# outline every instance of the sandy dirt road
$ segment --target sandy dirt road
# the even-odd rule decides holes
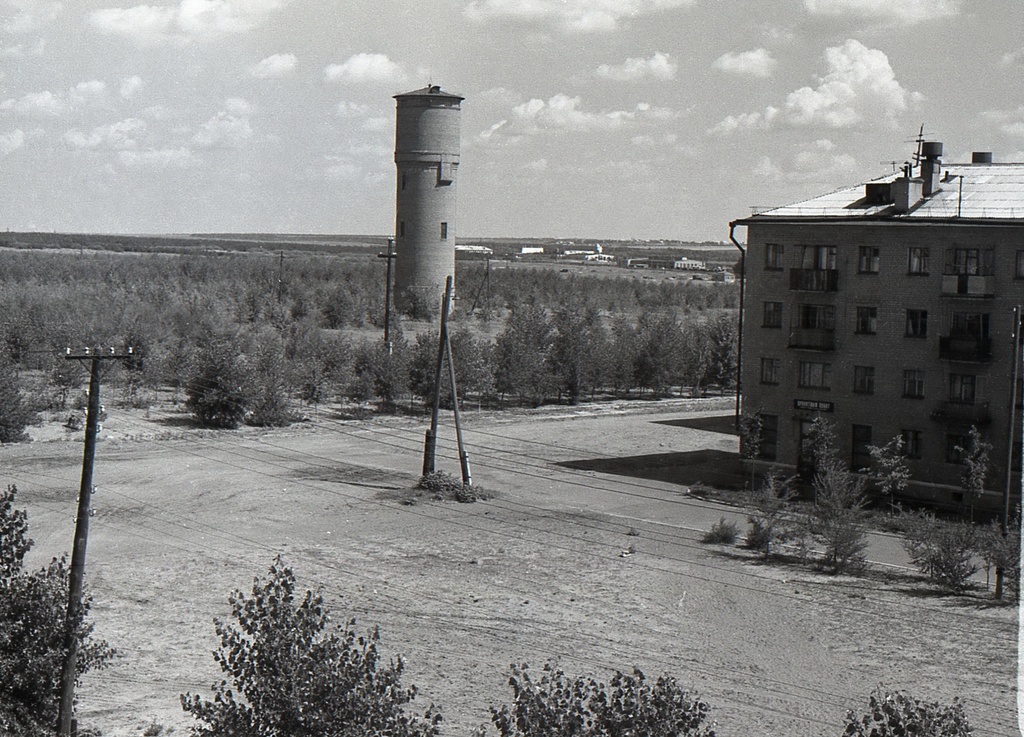
[[[741,511],[687,496],[684,476],[647,478],[592,470],[610,459],[631,459],[638,467],[673,454],[736,452],[736,437],[686,426],[681,421],[728,412],[728,401],[605,407],[598,413],[566,408],[512,415],[466,413],[466,436],[475,483],[495,494],[491,500],[466,505],[432,502],[403,507],[393,498],[419,478],[425,422],[404,417],[358,422],[327,419],[275,431],[195,432],[173,413],[144,417],[112,412],[97,451],[96,494],[86,573],[97,631],[122,653],[108,670],[87,676],[80,695],[82,725],[99,727],[107,737],[138,736],[150,722],[185,735],[188,722],[176,699],[184,690],[205,693],[219,676],[209,652],[217,645],[211,619],[228,613],[228,591],[248,586],[281,553],[305,587],[323,586],[337,618],[355,617],[361,627],[381,626],[384,652],[407,658],[406,680],[443,709],[445,735],[464,735],[489,720],[488,707],[508,700],[507,664],[555,660],[569,673],[609,674],[637,666],[652,676],[667,671],[712,704],[720,735],[838,735],[847,708],[863,709],[878,683],[944,703],[960,695],[979,737],[1016,735],[1017,610],[972,599],[936,598],[912,578],[838,579],[795,567],[760,565],[738,549],[701,545],[699,536],[722,515],[743,522]],[[70,548],[81,460],[81,442],[41,438],[38,442],[0,448],[0,483],[17,483],[20,505],[28,508],[36,564]],[[450,422],[441,432],[438,467],[458,473]],[[883,537],[872,541],[872,557],[899,563],[899,546]]]

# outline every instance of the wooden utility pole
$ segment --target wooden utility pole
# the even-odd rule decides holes
[[[100,403],[100,365],[103,360],[121,360],[132,356],[132,348],[122,355],[111,348],[108,353],[86,348],[83,353],[73,354],[68,348],[66,358],[70,360],[86,360],[91,363],[82,473],[71,565],[69,573],[69,591],[65,622],[65,656],[61,677],[58,711],[58,737],[71,737],[78,650],[77,632],[82,616],[82,600],[86,552],[91,511],[91,498],[94,488],[92,483],[96,441],[99,425]]]
[[[444,338],[450,378],[453,406],[453,411],[456,430],[457,444],[463,482],[466,486],[471,485],[471,475],[468,457],[464,445],[461,424],[459,404],[453,356],[450,337],[450,333],[446,330]]]
[[[452,279],[450,275],[446,280],[446,285],[441,308],[439,341],[435,373],[434,390],[430,427],[425,436],[424,456],[422,470],[422,476],[435,471],[436,440],[440,400],[441,381],[446,342],[448,317],[452,288]]]
[[[1008,452],[1006,462],[1005,482],[1000,520],[1001,533],[1005,537],[1009,532],[1011,488],[1013,474],[1014,456],[1015,448],[1014,441],[1016,426],[1016,411],[1018,400],[1018,385],[1022,355],[1021,330],[1022,309],[1019,304],[1013,311],[1012,357],[1010,405],[1009,404]],[[1005,572],[1001,566],[996,567],[995,596],[998,600],[1003,598]]]
[[[385,300],[384,339],[388,352],[388,356],[392,355],[392,344],[390,336],[392,292],[392,263],[396,256],[394,252],[394,238],[388,238],[388,250],[387,254],[377,254],[378,258],[387,258]]]

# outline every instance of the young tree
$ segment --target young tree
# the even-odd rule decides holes
[[[296,593],[296,580],[292,571],[277,557],[266,579],[255,578],[250,596],[237,589],[229,597],[232,621],[214,620],[221,644],[213,656],[227,678],[212,686],[215,695],[210,700],[189,692],[180,696],[182,707],[200,723],[191,730],[196,737],[431,737],[439,734],[440,713],[431,704],[421,717],[409,714],[406,709],[417,695],[417,688],[402,686],[403,660],[382,663],[378,650],[380,637],[376,629],[365,635],[356,634],[353,619],[344,626],[333,626],[321,592]]]
[[[198,351],[197,360],[185,388],[187,396],[186,407],[201,425],[212,428],[233,429],[242,421],[249,407],[249,372],[235,342],[224,340],[216,340]]]
[[[784,543],[793,536],[793,526],[786,524],[786,518],[789,512],[789,503],[796,495],[791,479],[786,479],[775,469],[765,475],[761,487],[751,492],[749,502],[751,509],[748,518],[750,525],[747,536],[747,547],[763,552],[765,561],[769,560],[773,547]]]
[[[247,424],[258,426],[286,426],[293,420],[288,407],[287,376],[283,342],[275,330],[267,328],[256,332],[250,339],[251,344],[248,357],[249,372],[245,392],[248,399],[249,414],[245,417]]]
[[[634,669],[632,674],[615,673],[607,686],[592,677],[571,677],[550,664],[545,664],[540,680],[532,681],[526,664],[512,664],[509,683],[513,691],[513,704],[491,709],[492,720],[501,737],[551,737],[563,735],[577,737],[603,737],[639,735],[646,737],[714,737],[715,733],[708,704],[681,688],[673,677],[662,674],[655,683],[648,682],[640,670]]]
[[[560,392],[565,391],[572,405],[578,404],[584,393],[592,390],[599,384],[603,359],[607,352],[608,340],[596,309],[576,301],[567,301],[562,303],[553,315],[554,333],[550,356],[552,371],[557,378]]]
[[[0,444],[19,442],[27,438],[26,427],[33,421],[35,414],[26,405],[22,397],[20,381],[13,362],[8,356],[6,350],[0,350]]]
[[[905,737],[913,734],[922,737],[971,737],[972,732],[961,702],[957,699],[948,705],[918,700],[903,692],[883,692],[880,687],[870,697],[868,713],[859,716],[852,710],[848,711],[843,737]]]
[[[810,514],[808,529],[824,546],[823,563],[835,574],[862,569],[866,562],[866,533],[863,523],[863,516],[865,479],[856,476],[838,464],[832,464],[815,474],[814,482],[816,502]]]
[[[685,349],[684,334],[674,315],[667,312],[642,314],[637,326],[638,346],[635,363],[635,381],[641,389],[651,389],[655,396],[659,396],[665,392],[681,378]]]
[[[890,505],[894,508],[896,496],[905,491],[908,485],[910,474],[906,461],[904,450],[904,442],[902,436],[897,435],[883,446],[869,446],[869,451],[872,460],[870,472],[877,480],[879,492],[889,499]]]
[[[955,446],[955,450],[960,456],[964,464],[964,469],[961,475],[961,484],[964,494],[964,501],[969,508],[971,521],[973,522],[975,504],[980,498],[984,490],[989,468],[989,453],[992,449],[992,445],[983,439],[979,430],[973,424],[969,430],[967,442],[963,445]]]
[[[919,571],[948,593],[961,593],[969,587],[971,577],[978,569],[974,556],[977,545],[977,536],[973,524],[960,521],[946,521],[938,519],[930,511],[907,516],[905,520],[903,546]]]
[[[513,308],[506,320],[505,328],[495,339],[494,354],[495,388],[501,394],[512,394],[538,407],[542,402],[555,383],[551,373],[549,361],[553,332],[545,310],[541,307],[531,304],[520,304]]]
[[[25,512],[14,508],[17,491],[13,485],[0,492],[0,734],[16,737],[41,737],[52,734],[57,720],[57,705],[66,650],[64,646],[70,569],[65,558],[54,559],[45,568],[30,572],[24,568],[24,557],[32,546]],[[93,626],[87,618],[91,600],[83,600],[82,618],[77,622],[75,633],[78,642],[77,679],[90,670],[102,668],[115,653],[106,642],[92,638]]]

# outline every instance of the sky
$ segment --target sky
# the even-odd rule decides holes
[[[117,233],[228,232],[390,234],[394,227],[394,95],[434,84],[462,96],[457,236],[726,241],[730,222],[763,207],[792,203],[884,174],[913,155],[917,131],[945,144],[945,161],[969,161],[972,150],[993,151],[994,161],[1024,161],[1024,8],[1019,0],[152,0],[142,4],[113,0],[0,0],[0,230]]]

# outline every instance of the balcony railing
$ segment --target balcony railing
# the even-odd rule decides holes
[[[791,268],[790,273],[790,290],[795,291],[830,292],[838,291],[839,271],[834,269],[817,269]]]
[[[828,351],[835,350],[835,330],[823,328],[792,328],[789,336],[788,347],[795,348]]]
[[[940,337],[939,354],[941,359],[957,361],[982,363],[991,361],[992,353],[992,338],[983,338],[952,336]]]
[[[988,402],[980,402],[970,403],[951,401],[943,401],[938,404],[931,414],[932,420],[953,424],[983,426],[991,423],[992,419]]]
[[[992,275],[977,275],[947,274],[942,276],[942,294],[948,296],[973,297],[992,297],[995,292],[995,281]]]

